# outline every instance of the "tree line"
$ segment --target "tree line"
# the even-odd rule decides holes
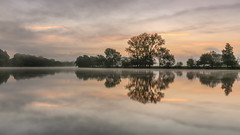
[[[222,55],[214,51],[211,51],[207,53],[202,54],[198,60],[192,59],[194,58],[189,58],[186,63],[186,66],[183,66],[183,62],[176,62],[174,55],[170,53],[170,50],[164,47],[165,41],[158,33],[151,34],[144,33],[133,37],[127,42],[129,46],[125,50],[129,55],[131,57],[122,57],[120,53],[114,49],[108,48],[104,51],[105,55],[90,56],[84,55],[78,57],[75,63],[78,67],[121,67],[125,68],[132,67],[138,67],[143,68],[152,67],[158,60],[158,67],[161,68],[235,68],[240,67],[237,60],[233,53],[233,48],[228,42],[225,47],[222,51]]]
[[[57,61],[53,59],[48,59],[40,56],[36,56],[24,54],[18,54],[20,53],[15,54],[13,58],[10,59],[10,57],[7,52],[0,49],[0,67],[48,67],[65,66],[74,66],[74,62],[65,62]]]
[[[228,42],[220,54],[214,51],[202,54],[198,60],[191,58],[187,59],[186,66],[183,66],[183,62],[176,62],[174,55],[170,53],[170,50],[164,47],[165,41],[158,33],[152,34],[144,33],[137,36],[130,38],[127,42],[129,46],[125,50],[129,55],[129,57],[123,57],[117,50],[110,48],[105,49],[104,54],[106,55],[101,55],[93,56],[83,55],[78,57],[75,62],[63,62],[57,61],[53,59],[48,59],[43,57],[39,57],[31,55],[21,54],[15,54],[13,58],[10,58],[6,51],[0,50],[0,67],[8,66],[19,67],[29,67],[66,66],[71,66],[86,67],[111,68],[115,67],[132,68],[148,68],[152,66],[157,63],[159,68],[240,68],[237,59],[233,53],[233,48]]]
[[[187,61],[187,66],[191,68],[235,68],[239,67],[239,64],[237,59],[234,55],[233,51],[233,47],[228,43],[227,43],[222,51],[222,54],[220,54],[214,51],[211,51],[207,53],[202,54],[199,59],[200,60],[196,60],[192,58],[189,58]]]
[[[175,63],[175,59],[174,57],[167,48],[162,47],[165,43],[165,41],[161,36],[156,33],[154,34],[150,34],[144,33],[137,36],[135,36],[131,38],[128,42],[129,47],[125,49],[127,50],[125,51],[129,53],[130,57],[122,57],[120,53],[114,49],[110,48],[108,48],[104,51],[105,55],[104,57],[103,55],[91,56],[84,55],[78,57],[75,63],[78,67],[126,67],[124,68],[131,67],[144,67],[144,68],[153,66],[156,62],[156,58],[158,60],[160,68],[161,67],[170,67],[174,65]],[[184,63],[180,62],[176,65],[178,65],[182,66],[183,64]]]

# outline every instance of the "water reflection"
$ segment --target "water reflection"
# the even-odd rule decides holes
[[[7,82],[10,76],[11,75],[7,72],[5,71],[1,71],[0,69],[0,85]]]
[[[128,96],[133,100],[139,101],[140,102],[144,104],[149,103],[156,103],[161,101],[161,97],[162,99],[164,97],[164,93],[161,91],[168,88],[170,83],[173,83],[174,81],[175,75],[171,72],[160,72],[158,73],[158,77],[152,72],[146,72],[144,73],[138,74],[131,77],[130,78],[128,85],[126,87],[129,91]]]
[[[58,73],[65,72],[75,73],[78,79],[85,81],[90,80],[104,81],[105,88],[113,88],[120,84],[123,78],[129,81],[124,88],[130,91],[126,94],[132,99],[145,104],[148,103],[155,103],[160,102],[164,95],[163,90],[169,88],[169,84],[174,83],[175,75],[181,78],[185,78],[184,74],[188,80],[198,79],[201,84],[207,86],[211,88],[215,88],[219,84],[221,84],[221,88],[224,90],[226,97],[233,91],[232,89],[233,85],[238,78],[238,71],[184,71],[160,70],[115,70],[85,69],[75,70],[77,69],[72,70],[62,69],[16,69],[12,70],[0,70],[0,85],[6,83],[11,76],[16,80],[28,79],[44,77],[48,75],[54,75]]]
[[[216,87],[218,84],[222,84],[221,88],[224,90],[226,96],[227,96],[232,92],[232,88],[234,83],[238,78],[238,72],[234,72],[228,71],[230,72],[225,71],[221,72],[207,72],[201,71],[203,72],[187,72],[186,77],[190,80],[194,80],[192,79],[198,78],[201,84],[205,85],[212,88]]]
[[[90,79],[92,79],[90,80],[94,79],[98,81],[102,81],[105,80],[105,84],[104,82],[105,87],[110,88],[112,88],[119,84],[120,84],[121,80],[121,76],[119,75],[122,75],[118,72],[105,71],[99,70],[79,70],[75,71],[75,73],[78,79],[86,81]]]
[[[13,76],[14,79],[18,81],[19,80],[31,79],[36,78],[42,78],[49,75],[55,75],[56,73],[67,72],[73,72],[70,70],[64,69],[66,70],[60,69],[9,69],[11,70],[3,69],[5,70],[0,70],[0,85],[4,83],[8,83],[7,82],[10,76]]]
[[[145,70],[137,70],[133,71],[125,70],[118,71],[94,70],[79,70],[75,72],[78,79],[86,81],[90,79],[94,79],[98,81],[104,81],[105,79],[105,84],[104,82],[105,87],[110,88],[117,86],[121,82],[121,78],[128,78],[128,84],[124,87],[129,90],[128,94],[127,94],[130,98],[130,99],[138,101],[145,104],[148,103],[155,103],[160,102],[162,97],[164,97],[164,93],[161,91],[168,88],[170,83],[173,83],[175,77],[174,73],[170,71],[166,71],[154,73],[153,71]]]

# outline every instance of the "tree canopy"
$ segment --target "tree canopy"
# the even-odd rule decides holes
[[[159,66],[162,67],[170,67],[174,65],[175,63],[175,59],[173,55],[169,53],[171,52],[167,49],[165,48],[160,47],[162,48],[157,49],[157,51],[156,55],[159,61]]]
[[[225,47],[226,48],[222,50],[222,58],[223,64],[227,65],[227,67],[231,66],[229,67],[234,67],[238,65],[238,64],[234,55],[233,50],[233,48],[228,42]]]
[[[121,54],[114,49],[110,48],[107,48],[104,52],[106,56],[106,60],[105,63],[106,67],[115,67],[119,65],[120,65],[121,55]]]
[[[189,58],[186,63],[187,63],[187,66],[191,68],[195,67],[197,64],[197,63],[193,58]]]
[[[11,59],[10,60],[10,65],[16,67],[43,67],[60,66],[71,66],[74,64],[71,62],[64,62],[56,61],[53,59],[49,59],[39,56],[39,57],[31,55],[21,54],[17,54],[19,53],[15,54],[13,58]]]
[[[153,65],[155,60],[153,56],[157,53],[157,49],[161,47],[165,42],[159,34],[155,33],[156,34],[150,34],[144,33],[137,36],[132,37],[128,42],[129,47],[125,50],[130,54],[133,59],[134,63],[137,67],[145,67]]]
[[[9,62],[9,58],[10,58],[7,52],[0,49],[0,67],[7,66],[8,66]]]

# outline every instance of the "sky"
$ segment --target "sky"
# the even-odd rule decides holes
[[[202,54],[213,50],[220,53],[226,43],[230,43],[234,48],[234,52],[237,57],[240,57],[240,0],[0,0],[0,49],[6,50],[11,57],[16,53],[20,53],[36,55],[63,61],[68,60],[73,61],[80,55],[89,55],[93,56],[99,54],[104,54],[105,48],[112,48],[117,50],[124,56],[128,56],[124,49],[128,47],[127,41],[132,37],[144,33],[160,33],[167,43],[163,47],[170,49],[170,52],[175,56],[176,60],[185,62],[189,58],[197,58]]]

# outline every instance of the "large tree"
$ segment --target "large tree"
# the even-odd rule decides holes
[[[154,57],[157,52],[157,49],[161,47],[165,42],[159,34],[155,33],[156,34],[150,34],[144,33],[137,36],[132,37],[128,42],[129,46],[126,50],[133,58],[134,64],[138,67],[143,66],[145,67],[153,65],[155,60]]]
[[[110,48],[107,48],[104,52],[106,56],[106,60],[105,63],[106,67],[111,67],[118,66],[120,64],[121,58],[121,54],[114,49]]]
[[[223,64],[227,65],[227,67],[231,66],[232,67],[236,66],[238,64],[236,59],[233,53],[233,48],[228,42],[225,47],[226,48],[222,50],[222,58]]]
[[[4,66],[8,66],[9,62],[9,56],[6,51],[4,51],[0,49],[0,67]]]

